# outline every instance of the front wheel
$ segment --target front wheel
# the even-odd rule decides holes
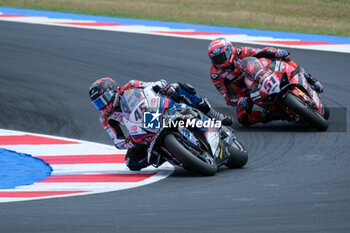
[[[229,146],[228,150],[229,150],[230,155],[229,159],[226,163],[225,165],[230,168],[242,168],[247,163],[248,159],[248,154],[244,147],[238,140],[234,140],[233,144]]]
[[[328,107],[324,104],[323,103],[323,109],[324,111],[323,115],[324,119],[328,120],[330,115],[330,111]]]
[[[303,120],[309,124],[310,125],[321,131],[327,130],[328,126],[328,121],[316,110],[310,108],[310,106],[303,101],[298,97],[293,94],[289,93],[288,92],[284,100],[285,105],[288,107]]]
[[[215,175],[218,169],[217,165],[214,159],[208,154],[205,156],[201,156],[197,157],[189,150],[188,145],[183,145],[185,144],[180,137],[176,137],[174,134],[170,133],[165,136],[163,140],[165,146],[172,155],[177,159],[182,162],[185,167],[190,169],[198,173],[203,175],[210,176]]]

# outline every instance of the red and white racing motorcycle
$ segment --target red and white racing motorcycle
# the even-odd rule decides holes
[[[243,72],[245,84],[249,90],[250,97],[253,103],[267,110],[276,119],[281,119],[306,124],[318,130],[326,130],[328,126],[329,110],[322,102],[317,92],[309,85],[300,68],[295,69],[286,62],[279,60],[271,60],[263,58],[258,59],[254,57],[247,57],[242,60],[243,64]]]

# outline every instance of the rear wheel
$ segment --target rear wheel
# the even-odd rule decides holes
[[[189,146],[186,142],[182,142],[183,139],[170,133],[164,136],[164,145],[173,156],[177,159],[183,163],[186,168],[203,175],[210,176],[215,175],[218,169],[217,165],[215,161],[209,154],[205,152],[201,154],[197,157],[191,152]]]
[[[328,126],[328,121],[315,109],[311,109],[311,107],[297,96],[291,93],[287,93],[287,94],[284,100],[285,105],[288,107],[303,120],[310,125],[321,131],[327,130]]]
[[[234,140],[234,143],[228,148],[230,155],[229,159],[226,163],[225,165],[230,168],[241,168],[247,163],[248,159],[248,154],[244,147],[243,146],[238,140]]]

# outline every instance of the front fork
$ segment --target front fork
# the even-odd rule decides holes
[[[303,99],[304,102],[308,103],[311,108],[316,109],[322,116],[323,114],[323,105],[316,91],[313,90],[310,85],[305,86],[307,87],[302,86],[300,87],[297,85],[291,85],[289,89],[293,94]]]
[[[290,85],[282,94],[282,98],[278,98],[283,101],[286,95],[289,92],[302,99],[303,101],[309,105],[311,109],[316,109],[323,117],[323,113],[322,104],[318,96],[317,97],[318,104],[315,103],[315,98],[311,98],[308,94],[306,94],[304,89],[299,87],[296,85]],[[291,111],[290,111],[288,107],[285,106],[283,102],[281,103],[280,104],[281,108],[289,115],[294,115],[296,114]]]

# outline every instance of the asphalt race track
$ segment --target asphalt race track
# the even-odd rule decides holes
[[[349,116],[350,79],[349,74],[350,54],[288,49],[292,54],[292,58],[321,80],[325,87],[324,102],[332,107],[330,129],[326,132],[317,132],[290,124],[279,122],[242,129],[237,125],[239,137],[249,151],[249,161],[245,169],[235,170],[223,169],[215,177],[200,177],[182,170],[176,170],[174,174],[165,180],[138,188],[95,195],[0,204],[0,231],[9,233],[50,232],[153,232],[199,232],[309,232],[350,232],[350,153]],[[40,133],[111,144],[111,141],[100,125],[97,112],[89,101],[88,86],[99,77],[109,76],[116,79],[122,84],[132,79],[154,81],[163,78],[170,82],[183,81],[191,83],[201,95],[209,98],[213,106],[222,107],[226,104],[209,79],[209,60],[207,56],[207,48],[209,41],[59,27],[16,23],[0,22],[0,128]]]

